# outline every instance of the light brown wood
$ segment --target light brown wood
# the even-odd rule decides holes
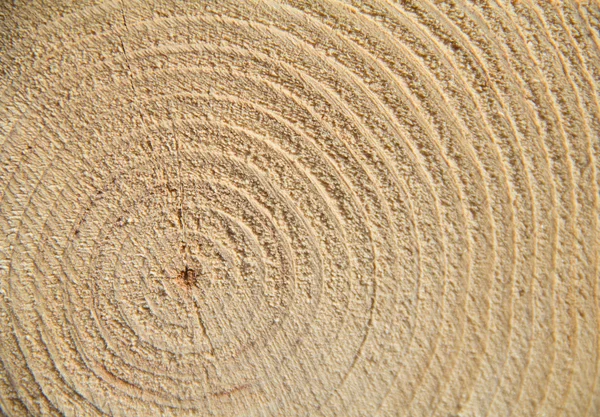
[[[599,331],[600,5],[592,1],[519,1],[247,0],[183,1],[5,0],[0,3],[0,411],[10,416],[600,416]]]

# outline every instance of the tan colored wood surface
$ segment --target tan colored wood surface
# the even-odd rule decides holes
[[[390,2],[381,0],[197,1],[153,0],[1,0],[0,13],[0,411],[7,416],[576,416],[600,416],[599,331],[600,5],[592,1],[419,0]]]

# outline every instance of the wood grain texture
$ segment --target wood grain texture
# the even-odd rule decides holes
[[[600,4],[594,1],[385,0],[113,0],[2,0],[0,10],[0,415],[22,416],[600,416],[599,214],[600,124]]]

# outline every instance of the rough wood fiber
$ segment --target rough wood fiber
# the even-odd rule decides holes
[[[600,6],[592,1],[385,1],[381,0],[193,1],[1,0],[0,92],[0,410],[9,416],[600,416],[599,331]]]

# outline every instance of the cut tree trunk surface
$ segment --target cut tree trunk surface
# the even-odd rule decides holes
[[[435,416],[600,416],[600,5],[598,1],[502,0],[212,0],[32,0],[1,0],[0,9],[0,411],[7,416]]]

